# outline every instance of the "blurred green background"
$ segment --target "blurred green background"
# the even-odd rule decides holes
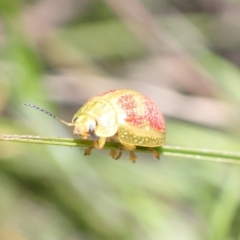
[[[22,106],[25,101],[41,106],[67,121],[71,121],[72,116],[90,97],[110,89],[127,88],[142,92],[151,97],[163,111],[167,124],[167,144],[221,150],[240,151],[240,111],[240,3],[236,0],[161,0],[104,0],[0,0],[0,134],[23,134],[58,137],[72,137],[72,129],[37,111]],[[0,142],[0,240],[93,240],[97,239],[150,240],[192,240],[213,239],[240,240],[240,166],[189,160],[163,156],[158,163],[151,155],[138,154],[138,162],[132,165],[126,153],[119,161],[113,161],[107,151],[93,151],[91,156],[84,158],[82,149],[17,143]]]

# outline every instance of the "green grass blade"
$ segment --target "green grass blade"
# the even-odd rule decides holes
[[[154,148],[163,155],[165,155],[186,158],[190,158],[194,160],[208,161],[240,165],[240,152],[221,151],[217,151],[209,149],[190,148],[175,146],[170,146],[164,145],[166,146]],[[27,135],[10,135],[0,134],[0,141],[20,142],[25,143],[43,144],[50,145],[62,146],[75,147],[82,147],[87,148],[93,142],[89,140],[85,140],[66,138],[44,137]],[[104,149],[119,149],[119,143],[115,142],[107,142],[104,147]],[[149,149],[142,147],[137,147],[136,153],[137,152],[150,153]]]

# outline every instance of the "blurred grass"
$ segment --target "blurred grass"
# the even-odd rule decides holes
[[[112,161],[107,152],[94,151],[90,158],[84,157],[80,149],[38,146],[0,142],[0,239],[42,239],[46,240],[59,239],[69,240],[82,239],[191,239],[240,239],[239,189],[240,175],[238,166],[185,160],[179,161],[172,157],[163,157],[160,162],[153,161],[148,155],[140,155],[137,164],[130,164],[125,156],[119,161]],[[52,63],[45,55],[44,49],[33,44],[25,33],[20,16],[21,11],[27,6],[27,2],[20,1],[15,5],[14,1],[3,1],[7,6],[0,5],[2,16],[2,23],[5,27],[4,38],[0,45],[1,58],[0,63],[0,132],[7,134],[29,134],[47,136],[71,136],[71,131],[57,122],[35,111],[30,111],[21,105],[25,102],[33,102],[53,112],[61,114],[62,107],[51,99],[51,94],[47,89],[46,74],[61,73],[61,67]],[[148,51],[120,21],[104,17],[102,21],[77,23],[66,25],[57,29],[53,35],[74,50],[75,56],[85,56],[80,60],[87,65],[101,67],[98,63],[115,61],[120,64],[135,59],[143,60],[149,55]],[[239,150],[239,123],[229,123],[229,129],[216,129],[168,118],[167,123],[167,140],[169,144],[193,147],[210,148],[218,150]],[[220,98],[235,106],[239,107],[239,69],[230,62],[212,51],[200,40],[200,49],[204,49],[201,55],[193,55],[201,68],[209,75],[221,92]],[[202,29],[206,24],[205,15],[196,19]],[[60,50],[68,56],[69,49],[60,44]],[[63,103],[65,96],[61,96]],[[107,74],[103,70],[102,75]]]

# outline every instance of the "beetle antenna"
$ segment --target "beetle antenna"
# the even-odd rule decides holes
[[[43,109],[36,105],[27,103],[24,103],[23,105],[28,107],[32,107],[50,116],[55,119],[56,119],[64,124],[68,126],[74,126],[74,125],[73,123],[69,123],[57,117],[51,113],[47,111],[44,109]]]

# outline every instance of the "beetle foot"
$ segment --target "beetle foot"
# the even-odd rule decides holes
[[[117,154],[114,154],[116,155],[112,157],[116,160],[120,159],[120,158],[122,155],[122,150],[120,148]]]
[[[115,159],[115,157],[117,154],[116,150],[112,149],[112,151],[111,149],[109,155],[113,158]],[[110,143],[111,142],[115,142],[114,139],[115,138],[109,138]]]
[[[150,148],[150,149],[153,154],[153,155],[156,160],[160,160],[160,153],[154,149],[152,148]]]
[[[134,152],[130,152],[130,159],[134,164],[136,161],[137,157]]]
[[[109,155],[113,158],[115,158],[115,157],[117,154],[116,150],[110,150],[110,151]]]
[[[92,150],[94,147],[92,145],[88,147],[89,148],[84,149],[84,155],[86,156],[90,155]]]

